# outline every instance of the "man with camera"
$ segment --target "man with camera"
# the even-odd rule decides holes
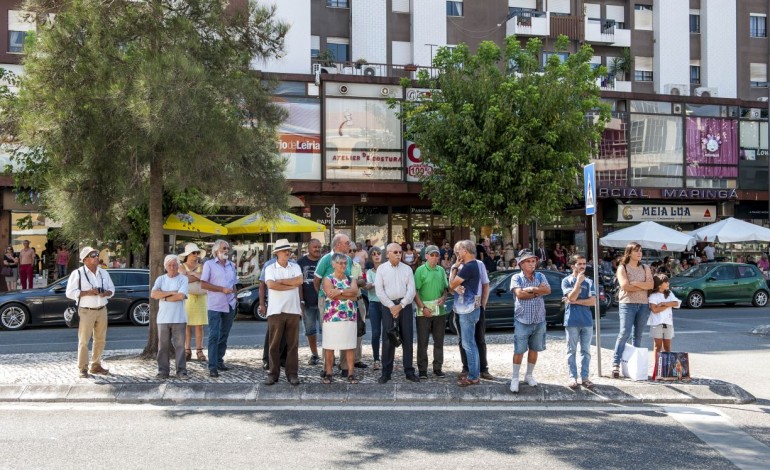
[[[105,346],[108,323],[107,305],[108,301],[114,294],[115,288],[108,272],[99,267],[99,252],[91,247],[85,247],[80,252],[80,258],[84,265],[71,273],[67,283],[66,296],[77,302],[79,319],[78,334],[78,367],[81,378],[89,378],[89,373],[106,375],[110,372],[101,366],[101,356]],[[89,370],[88,344],[93,336],[92,356]]]

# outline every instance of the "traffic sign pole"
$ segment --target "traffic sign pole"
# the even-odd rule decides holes
[[[592,163],[584,167],[584,192],[586,215],[590,217],[591,225],[592,261],[593,265],[595,296],[595,313],[597,372],[600,377],[602,375],[601,346],[601,319],[600,298],[599,296],[601,283],[600,285],[598,250],[598,238],[596,218],[596,203],[595,164]]]

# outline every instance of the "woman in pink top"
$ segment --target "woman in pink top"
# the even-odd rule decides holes
[[[69,261],[69,252],[63,244],[58,247],[56,258],[57,270],[57,278],[61,278],[67,275],[67,268]]]

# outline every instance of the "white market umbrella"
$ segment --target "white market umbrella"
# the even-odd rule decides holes
[[[608,235],[600,239],[600,245],[616,248],[625,248],[627,244],[634,242],[639,243],[643,248],[661,251],[671,251],[678,252],[687,251],[695,245],[696,241],[693,236],[677,231],[651,221],[646,221],[634,226],[619,230]]]
[[[731,217],[690,232],[698,241],[718,243],[730,243],[755,241],[766,242],[770,242],[770,229],[737,219]]]

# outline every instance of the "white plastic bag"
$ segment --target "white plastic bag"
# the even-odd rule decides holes
[[[646,380],[648,379],[648,358],[649,350],[646,348],[639,348],[635,347],[630,344],[626,344],[621,361],[621,371],[624,377],[630,378],[635,381]]]

